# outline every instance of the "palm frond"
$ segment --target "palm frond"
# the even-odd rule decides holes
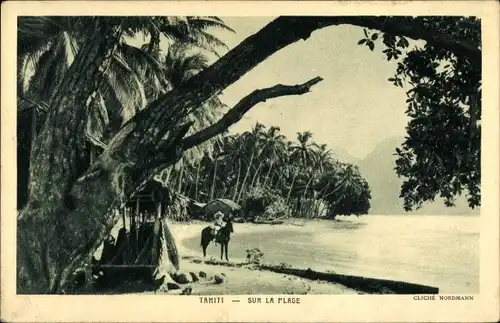
[[[139,75],[149,81],[156,79],[167,91],[168,85],[167,81],[165,78],[165,71],[163,68],[161,63],[154,57],[146,52],[146,51],[130,45],[123,43],[120,47],[121,56],[123,56],[129,67]]]
[[[116,120],[116,118],[121,119],[122,123],[130,119],[140,110],[144,108],[147,103],[144,87],[137,77],[137,74],[132,71],[129,66],[122,63],[126,62],[122,58],[118,59],[119,55],[115,55],[110,67],[106,75],[107,83],[107,93],[112,92],[112,95],[116,98],[115,103],[119,103],[119,106],[112,106],[108,109],[113,115],[112,119]]]
[[[86,132],[87,136],[96,141],[101,141],[104,136],[107,127],[109,123],[109,119],[106,105],[102,94],[98,91],[96,98],[91,106],[89,106],[87,114]]]
[[[195,16],[193,17],[188,17],[188,23],[192,26],[198,29],[203,30],[210,28],[218,28],[234,33],[236,32],[233,29],[226,25],[222,19],[218,17],[212,17],[208,16],[202,17]]]

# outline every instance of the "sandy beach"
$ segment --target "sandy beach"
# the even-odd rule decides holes
[[[478,270],[465,271],[464,268],[477,268],[477,229],[473,218],[463,217],[447,218],[370,216],[363,218],[343,218],[339,221],[295,220],[279,225],[244,223],[235,223],[229,246],[229,261],[220,261],[220,246],[209,245],[205,259],[200,246],[200,232],[208,223],[203,222],[169,223],[170,230],[175,238],[181,259],[181,271],[198,273],[202,270],[209,278],[222,273],[228,278],[225,283],[217,285],[204,280],[192,284],[192,294],[342,294],[361,293],[341,284],[304,278],[262,269],[266,266],[288,266],[303,270],[311,269],[320,272],[399,281],[436,287],[444,293],[476,293],[478,286]],[[246,249],[259,248],[264,254],[261,264],[265,266],[250,266],[246,264]],[[435,243],[452,240],[456,242],[449,248],[435,248]],[[117,233],[120,223],[112,232]]]
[[[202,263],[201,248],[198,253],[186,246],[185,241],[199,236],[200,232],[208,224],[204,223],[171,223],[171,230],[176,239],[178,250],[182,257],[181,266],[182,271],[197,273],[203,271],[209,276],[223,273],[227,278],[227,282],[219,285],[202,282],[191,284],[193,295],[209,295],[224,294],[228,295],[255,294],[358,294],[360,293],[339,284],[317,281],[313,281],[289,275],[280,274],[268,271],[251,269],[250,267],[231,266],[235,264],[239,264],[244,261],[244,257],[230,257],[230,263],[218,265]],[[237,233],[263,232],[275,232],[279,230],[294,230],[299,231],[304,229],[299,226],[289,224],[276,226],[266,225],[242,224],[237,223]],[[219,247],[210,246],[219,252]]]

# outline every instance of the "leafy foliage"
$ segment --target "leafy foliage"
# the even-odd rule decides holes
[[[445,205],[453,206],[454,198],[466,192],[469,206],[473,208],[480,205],[481,162],[480,157],[481,127],[481,70],[473,59],[456,51],[452,51],[434,43],[429,43],[411,48],[408,40],[404,37],[385,34],[381,37],[379,32],[371,34],[364,30],[365,37],[357,43],[374,49],[374,41],[381,38],[384,46],[383,53],[387,55],[387,60],[397,60],[396,74],[388,80],[396,86],[401,87],[409,86],[406,113],[410,118],[407,128],[408,135],[401,148],[396,149],[397,160],[395,169],[398,175],[405,179],[401,189],[401,196],[404,200],[404,206],[407,211],[414,207],[419,208],[426,201],[433,201],[437,195],[445,199]],[[437,30],[449,36],[449,41],[467,43],[476,48],[481,48],[481,23],[476,17],[419,17],[418,22],[421,26]],[[400,17],[401,24],[418,18]]]
[[[254,187],[249,190],[243,203],[243,213],[248,221],[256,218],[273,219],[288,217],[291,215],[291,209],[287,204],[285,199],[280,195],[278,191],[264,188],[259,186],[260,187]]]
[[[208,63],[203,51],[207,50],[216,52],[226,44],[210,34],[210,28],[220,28],[233,31],[218,17],[117,17],[109,19],[111,24],[120,24],[123,28],[123,34],[114,51],[110,67],[104,73],[103,80],[83,118],[88,121],[83,129],[87,142],[81,165],[88,165],[126,122],[156,99],[206,67]],[[88,36],[96,21],[95,17],[88,16],[56,17],[20,17],[18,21],[18,107],[20,159],[28,160],[30,156],[30,145],[43,125],[50,103],[51,98],[57,90]],[[204,108],[188,115],[186,119],[194,122],[191,132],[201,129],[212,123],[221,116],[224,106],[216,95],[205,104]],[[27,182],[29,163],[20,164],[18,196],[26,196]],[[140,48],[132,46],[127,40],[141,35],[150,36],[153,47],[144,46]],[[211,142],[190,151],[210,149]],[[166,47],[172,49],[165,53],[161,49]],[[161,34],[162,38],[155,38],[156,32]],[[28,131],[31,126],[35,131]],[[24,197],[19,206],[24,204]]]

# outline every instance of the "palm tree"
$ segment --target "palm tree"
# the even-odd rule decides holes
[[[144,48],[149,54],[159,50],[162,37],[181,43],[194,46],[211,52],[219,56],[218,48],[228,49],[226,44],[218,38],[209,33],[208,30],[216,28],[232,32],[235,31],[227,26],[221,18],[213,16],[155,16],[151,17],[131,17],[127,18],[127,22],[130,29],[130,36],[133,37],[140,33],[145,37],[149,37],[149,43],[145,44]]]
[[[147,103],[169,89],[169,85],[165,79],[165,71],[159,62],[159,38],[150,42],[157,42],[147,51],[127,44],[127,38],[135,37],[139,33],[159,34],[169,39],[194,45],[214,51],[216,47],[225,46],[223,42],[208,32],[209,28],[216,27],[232,30],[216,17],[118,17],[124,32],[113,53],[111,65],[107,71],[87,112],[87,125],[84,131],[90,147],[90,160],[95,156],[96,146],[105,147],[105,142],[129,119],[138,111],[145,107]],[[92,27],[93,17],[24,17],[19,20],[18,33],[18,111],[33,107],[30,127],[36,131],[31,131],[32,141],[37,132],[38,124],[44,120],[40,112],[49,107],[48,103],[60,84],[82,45],[88,30]]]
[[[102,139],[104,128],[117,119],[115,126],[119,126],[147,104],[147,98],[154,98],[158,94],[166,91],[169,85],[165,79],[165,69],[160,65],[157,55],[151,55],[153,51],[145,51],[130,45],[126,42],[127,38],[134,37],[140,32],[149,33],[157,29],[163,36],[180,43],[196,45],[216,52],[216,47],[225,46],[222,41],[209,33],[207,28],[218,27],[233,31],[217,17],[126,17],[119,18],[124,29],[123,36],[114,53],[112,62],[97,96],[95,109],[90,109],[88,134],[94,141]],[[20,88],[20,104],[26,104],[32,102],[42,106],[47,104],[50,98],[61,82],[82,45],[82,37],[91,25],[92,17],[23,17],[19,22],[18,84]]]
[[[328,187],[328,192],[322,196],[329,203],[330,212],[336,212],[332,216],[342,213],[347,214],[351,212],[358,213],[366,212],[368,210],[370,195],[368,184],[362,177],[357,166],[343,163],[338,163],[338,167],[334,171],[329,173],[328,176],[330,176]],[[340,195],[336,193],[340,191]]]
[[[272,169],[273,163],[280,159],[285,151],[284,140],[283,142],[284,136],[280,134],[279,135],[280,127],[271,126],[267,132],[263,132],[259,141],[258,142],[260,153],[258,159],[258,166],[255,172],[250,185],[252,188],[255,184],[256,180],[258,181],[259,172],[263,166],[268,166],[268,171],[266,177],[266,181],[269,174]]]
[[[166,72],[166,79],[172,88],[176,88],[180,86],[190,78],[198,73],[208,66],[208,59],[202,52],[192,53],[188,53],[194,49],[183,44],[174,43],[169,49],[164,61],[164,68]],[[188,114],[185,121],[191,121],[193,124],[189,130],[188,135],[192,134],[211,125],[219,119],[227,111],[227,107],[217,96],[213,96],[204,103],[202,107]],[[198,178],[201,165],[201,158],[206,154],[210,157],[213,153],[213,147],[216,143],[221,144],[221,136],[216,136],[206,142],[187,151],[183,156],[182,162],[179,162],[179,171],[178,182],[182,183],[182,177],[185,171],[185,166],[192,166],[197,165],[196,170]],[[213,185],[212,194],[215,187]]]
[[[303,166],[307,167],[313,164],[314,158],[314,153],[313,149],[316,145],[309,140],[312,138],[312,133],[309,131],[302,132],[297,132],[297,138],[298,144],[294,144],[290,147],[291,151],[291,156],[290,156],[292,160],[301,162]]]
[[[224,142],[223,149],[226,154],[226,163],[232,166],[229,171],[234,175],[235,171],[236,173],[234,178],[235,182],[231,183],[233,187],[233,191],[230,195],[231,199],[236,200],[239,192],[239,187],[242,171],[243,162],[247,156],[247,151],[243,149],[244,145],[244,137],[240,135],[236,135],[232,136],[228,136],[224,137]],[[237,171],[234,170],[237,166]]]
[[[310,142],[312,134],[309,130],[304,132],[298,132],[297,135],[298,144],[291,143],[289,148],[290,152],[290,162],[295,163],[301,167],[296,167],[288,194],[287,198],[287,202],[290,200],[291,194],[294,187],[295,181],[299,174],[299,170],[303,170],[308,168],[313,162],[314,158],[314,154],[313,150],[314,144]],[[300,201],[297,202],[300,203]]]
[[[272,126],[269,130],[266,135],[266,142],[265,155],[266,159],[263,161],[270,164],[267,165],[267,172],[264,181],[263,186],[266,187],[267,182],[270,175],[275,165],[283,161],[286,157],[287,149],[286,147],[285,136],[279,134],[280,128],[278,127]]]
[[[250,158],[247,163],[247,170],[243,179],[240,191],[236,200],[237,203],[241,200],[243,192],[245,189],[247,180],[251,172],[255,156],[259,153],[260,144],[265,128],[263,124],[257,122],[250,132],[246,132],[242,135],[245,147],[244,149],[248,152],[250,152]]]
[[[321,173],[325,166],[331,159],[330,150],[326,150],[326,143],[319,146],[315,144],[315,149],[313,149],[314,163],[313,167],[310,171],[310,176],[303,193],[303,197],[305,200],[309,188],[312,182],[316,177],[317,175]]]

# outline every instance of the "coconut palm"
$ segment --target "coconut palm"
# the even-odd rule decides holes
[[[207,50],[219,56],[218,48],[228,49],[226,44],[218,38],[209,33],[208,30],[217,28],[232,32],[235,31],[228,26],[219,17],[209,16],[155,16],[151,17],[129,17],[127,21],[129,29],[129,36],[134,37],[140,33],[145,37],[150,39],[144,48],[149,54],[159,50],[161,39],[166,38],[176,42],[190,45]]]
[[[283,140],[285,137],[279,133],[280,129],[279,127],[272,126],[267,131],[262,133],[257,143],[259,147],[260,154],[256,160],[258,165],[253,176],[250,186],[254,187],[256,182],[261,174],[259,171],[262,169],[267,167],[268,170],[266,176],[266,181],[269,176],[274,164],[280,160],[286,152],[286,147]]]
[[[312,165],[314,161],[314,153],[313,149],[316,145],[309,140],[312,138],[312,133],[309,131],[302,132],[297,132],[297,138],[298,144],[293,143],[290,148],[291,148],[290,157],[293,161],[297,161],[301,162],[303,166],[308,167]]]
[[[315,145],[315,148],[313,150],[314,164],[309,172],[309,178],[304,189],[302,198],[306,199],[310,187],[313,181],[320,175],[327,164],[331,161],[331,157],[330,150],[326,150],[326,144],[321,145]]]
[[[242,136],[244,147],[241,148],[250,153],[250,157],[246,164],[247,164],[245,176],[244,176],[240,191],[235,202],[239,202],[242,197],[243,193],[245,189],[248,178],[252,170],[255,159],[260,153],[262,147],[260,145],[263,139],[263,134],[266,127],[262,124],[257,122],[250,132],[248,131],[242,134]]]
[[[295,169],[292,180],[292,183],[289,189],[287,198],[287,202],[289,201],[293,190],[296,184],[295,182],[300,171],[304,171],[313,164],[314,156],[313,148],[316,145],[309,140],[312,138],[312,134],[309,130],[304,132],[297,132],[297,139],[298,143],[289,143],[289,162],[296,164],[301,166],[299,167],[295,167]]]
[[[190,78],[209,66],[208,65],[208,59],[202,52],[188,53],[194,49],[184,44],[174,43],[169,49],[167,54],[164,59],[164,69],[166,72],[166,79],[172,88],[176,88],[180,86]],[[228,108],[216,95],[210,98],[199,108],[187,115],[186,120],[193,123],[187,135],[192,134],[209,126],[221,118]],[[206,153],[210,159],[211,155],[212,157],[214,144],[221,144],[221,136],[217,136],[191,149],[185,153],[175,169],[179,171],[178,178],[178,188],[180,188],[183,176],[186,170],[195,170],[199,177],[199,172],[201,165],[201,159]],[[169,168],[168,172],[173,171]]]
[[[367,212],[369,207],[370,191],[367,182],[362,177],[357,166],[343,163],[338,163],[338,167],[333,171],[328,173],[328,178],[324,178],[328,181],[326,193],[321,197],[328,202],[331,216],[334,217],[338,214],[359,214]]]
[[[150,55],[154,51],[145,51],[130,45],[126,42],[126,37],[134,37],[140,32],[153,35],[157,30],[163,36],[180,43],[196,45],[212,50],[225,44],[206,30],[212,27],[218,27],[231,30],[217,17],[128,17],[120,18],[124,31],[124,35],[114,54],[113,62],[107,73],[105,81],[96,101],[97,111],[88,121],[106,123],[103,109],[107,110],[109,117],[118,115],[122,121],[129,118],[146,105],[146,97],[153,98],[158,94],[167,90],[168,85],[164,77],[164,70],[154,55]],[[19,23],[19,83],[22,96],[41,105],[46,104],[50,97],[62,80],[82,44],[83,36],[93,22],[92,17],[23,17]],[[101,139],[98,130],[104,125],[93,125],[88,130],[94,130],[93,139]],[[154,47],[160,46],[158,42]],[[114,107],[115,111],[110,112]]]
[[[101,83],[85,117],[87,122],[84,130],[87,141],[90,164],[99,150],[105,147],[108,139],[121,128],[124,123],[153,100],[173,87],[166,78],[165,65],[161,64],[162,56],[159,45],[160,37],[153,39],[156,32],[171,43],[182,43],[200,47],[216,53],[220,47],[226,47],[224,43],[209,33],[209,29],[215,27],[233,31],[217,17],[119,17],[123,32],[121,39],[114,50],[110,66],[105,72]],[[51,97],[61,83],[94,22],[94,17],[61,17],[24,17],[19,20],[18,45],[18,111],[32,110],[30,119],[24,127],[31,127],[31,138],[25,138],[27,148],[40,129]],[[151,36],[150,47],[142,49],[129,45],[129,40],[141,34]],[[29,160],[29,149],[22,156]],[[207,123],[215,118],[207,118]],[[210,104],[220,103],[213,100]],[[26,168],[19,172],[27,172]],[[197,120],[204,120],[198,116]]]
[[[286,157],[287,149],[285,137],[279,133],[280,129],[279,127],[272,126],[266,134],[265,137],[265,143],[264,154],[265,158],[264,161],[267,171],[264,179],[263,186],[265,187],[272,171],[275,170],[274,166],[278,165],[283,162]],[[271,181],[272,184],[272,178]]]

